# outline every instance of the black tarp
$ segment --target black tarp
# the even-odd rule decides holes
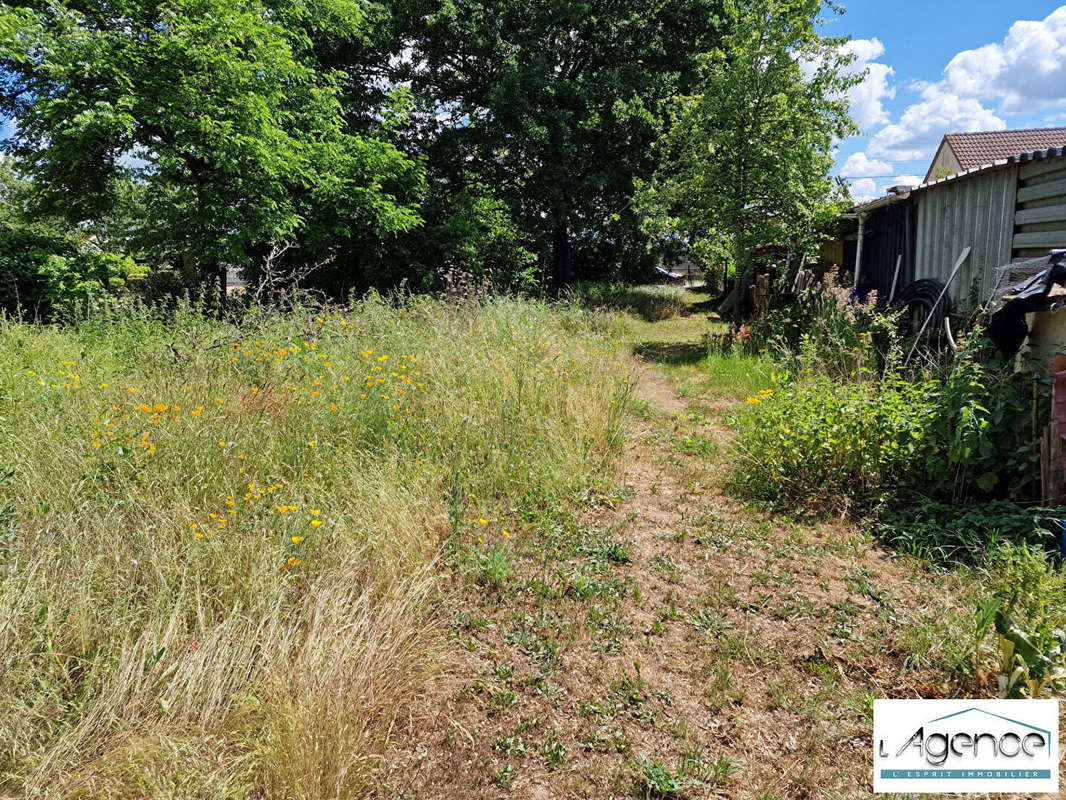
[[[1054,297],[1049,296],[1052,287],[1056,285],[1066,287],[1066,250],[1056,250],[1051,253],[1047,268],[1035,275],[1008,288],[1003,295],[1010,298],[991,315],[988,328],[988,336],[1008,359],[1017,352],[1030,332],[1024,318],[1027,313],[1049,310],[1066,304],[1066,296],[1061,295]]]

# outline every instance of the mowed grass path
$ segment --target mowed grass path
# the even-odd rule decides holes
[[[590,498],[593,508],[559,524],[549,534],[515,543],[505,558],[480,560],[475,590],[461,577],[449,586],[451,669],[432,702],[395,732],[378,796],[394,798],[743,798],[747,800],[866,797],[870,793],[872,700],[878,697],[955,696],[970,691],[956,668],[967,648],[975,584],[966,572],[941,572],[883,549],[855,524],[803,514],[774,515],[740,503],[725,491],[730,471],[731,417],[746,409],[745,399],[773,385],[773,363],[766,357],[709,352],[705,336],[723,328],[707,318],[705,295],[685,294],[692,313],[650,321],[628,312],[616,313],[638,376],[637,404],[612,488]]]

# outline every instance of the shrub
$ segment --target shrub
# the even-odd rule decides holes
[[[928,384],[894,380],[877,384],[841,383],[824,376],[814,375],[749,398],[749,411],[738,419],[733,486],[745,495],[779,506],[797,501],[843,508],[903,481],[912,465],[923,462],[928,444],[922,436],[935,409]]]
[[[1040,480],[1038,419],[1046,420],[1050,413],[1050,386],[1036,382],[1028,374],[1016,372],[1010,362],[984,360],[986,349],[983,335],[974,333],[943,376],[935,373],[923,379],[933,385],[937,396],[936,409],[925,436],[934,445],[924,471],[917,474],[920,490],[958,504],[995,497],[1021,501],[1039,500]]]
[[[11,314],[46,320],[84,314],[90,302],[109,293],[122,295],[148,274],[148,269],[124,255],[101,252],[80,252],[74,242],[70,239],[26,228],[2,227],[0,231],[0,308]]]
[[[32,317],[37,317],[48,311],[46,295],[48,288],[48,280],[42,273],[51,259],[75,257],[77,251],[73,242],[67,238],[22,227],[0,226],[0,308],[10,314],[26,313]]]
[[[129,257],[121,254],[88,252],[72,257],[53,255],[45,261],[38,273],[43,282],[42,299],[51,316],[57,318],[69,318],[86,315],[91,303],[109,294],[116,296],[126,295],[131,287],[144,279],[149,270]]]
[[[868,379],[881,373],[891,361],[897,346],[897,315],[878,309],[876,292],[871,292],[865,301],[859,302],[851,296],[851,288],[840,283],[835,268],[802,293],[795,303],[772,310],[754,331],[754,339],[764,347],[775,349],[782,355],[793,370],[800,372],[818,372],[837,379]]]
[[[975,336],[946,372],[931,371],[906,377],[892,370],[881,379],[839,381],[820,368],[804,368],[775,391],[748,399],[750,407],[739,423],[735,485],[749,496],[779,504],[806,499],[844,508],[885,490],[900,498],[913,494],[956,505],[998,499],[1029,502],[1039,487],[1037,434],[1031,420],[1047,417],[1048,391],[1036,391],[1031,378],[1014,373],[1009,364],[989,365],[980,361],[980,338]]]
[[[538,276],[535,254],[523,246],[522,235],[507,211],[506,205],[497,199],[477,193],[461,192],[447,200],[442,222],[435,228],[430,228],[433,238],[429,245],[439,247],[441,262],[470,273],[480,279],[491,280],[493,287],[499,290],[531,291],[535,289]]]

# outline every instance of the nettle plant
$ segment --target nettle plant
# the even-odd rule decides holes
[[[978,330],[955,360],[945,378],[939,383],[937,403],[939,413],[932,417],[929,436],[940,445],[933,451],[925,473],[940,493],[957,504],[989,496],[1021,501],[1033,499],[1039,487],[1039,420],[1047,419],[1050,399],[1049,383],[1014,371],[1012,364],[983,359],[986,341]]]

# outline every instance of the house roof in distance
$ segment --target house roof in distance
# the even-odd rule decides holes
[[[992,163],[1000,159],[1023,153],[1066,146],[1066,126],[1056,128],[1011,130],[988,132],[960,133],[945,134],[944,141],[951,149],[960,164],[961,172]]]

